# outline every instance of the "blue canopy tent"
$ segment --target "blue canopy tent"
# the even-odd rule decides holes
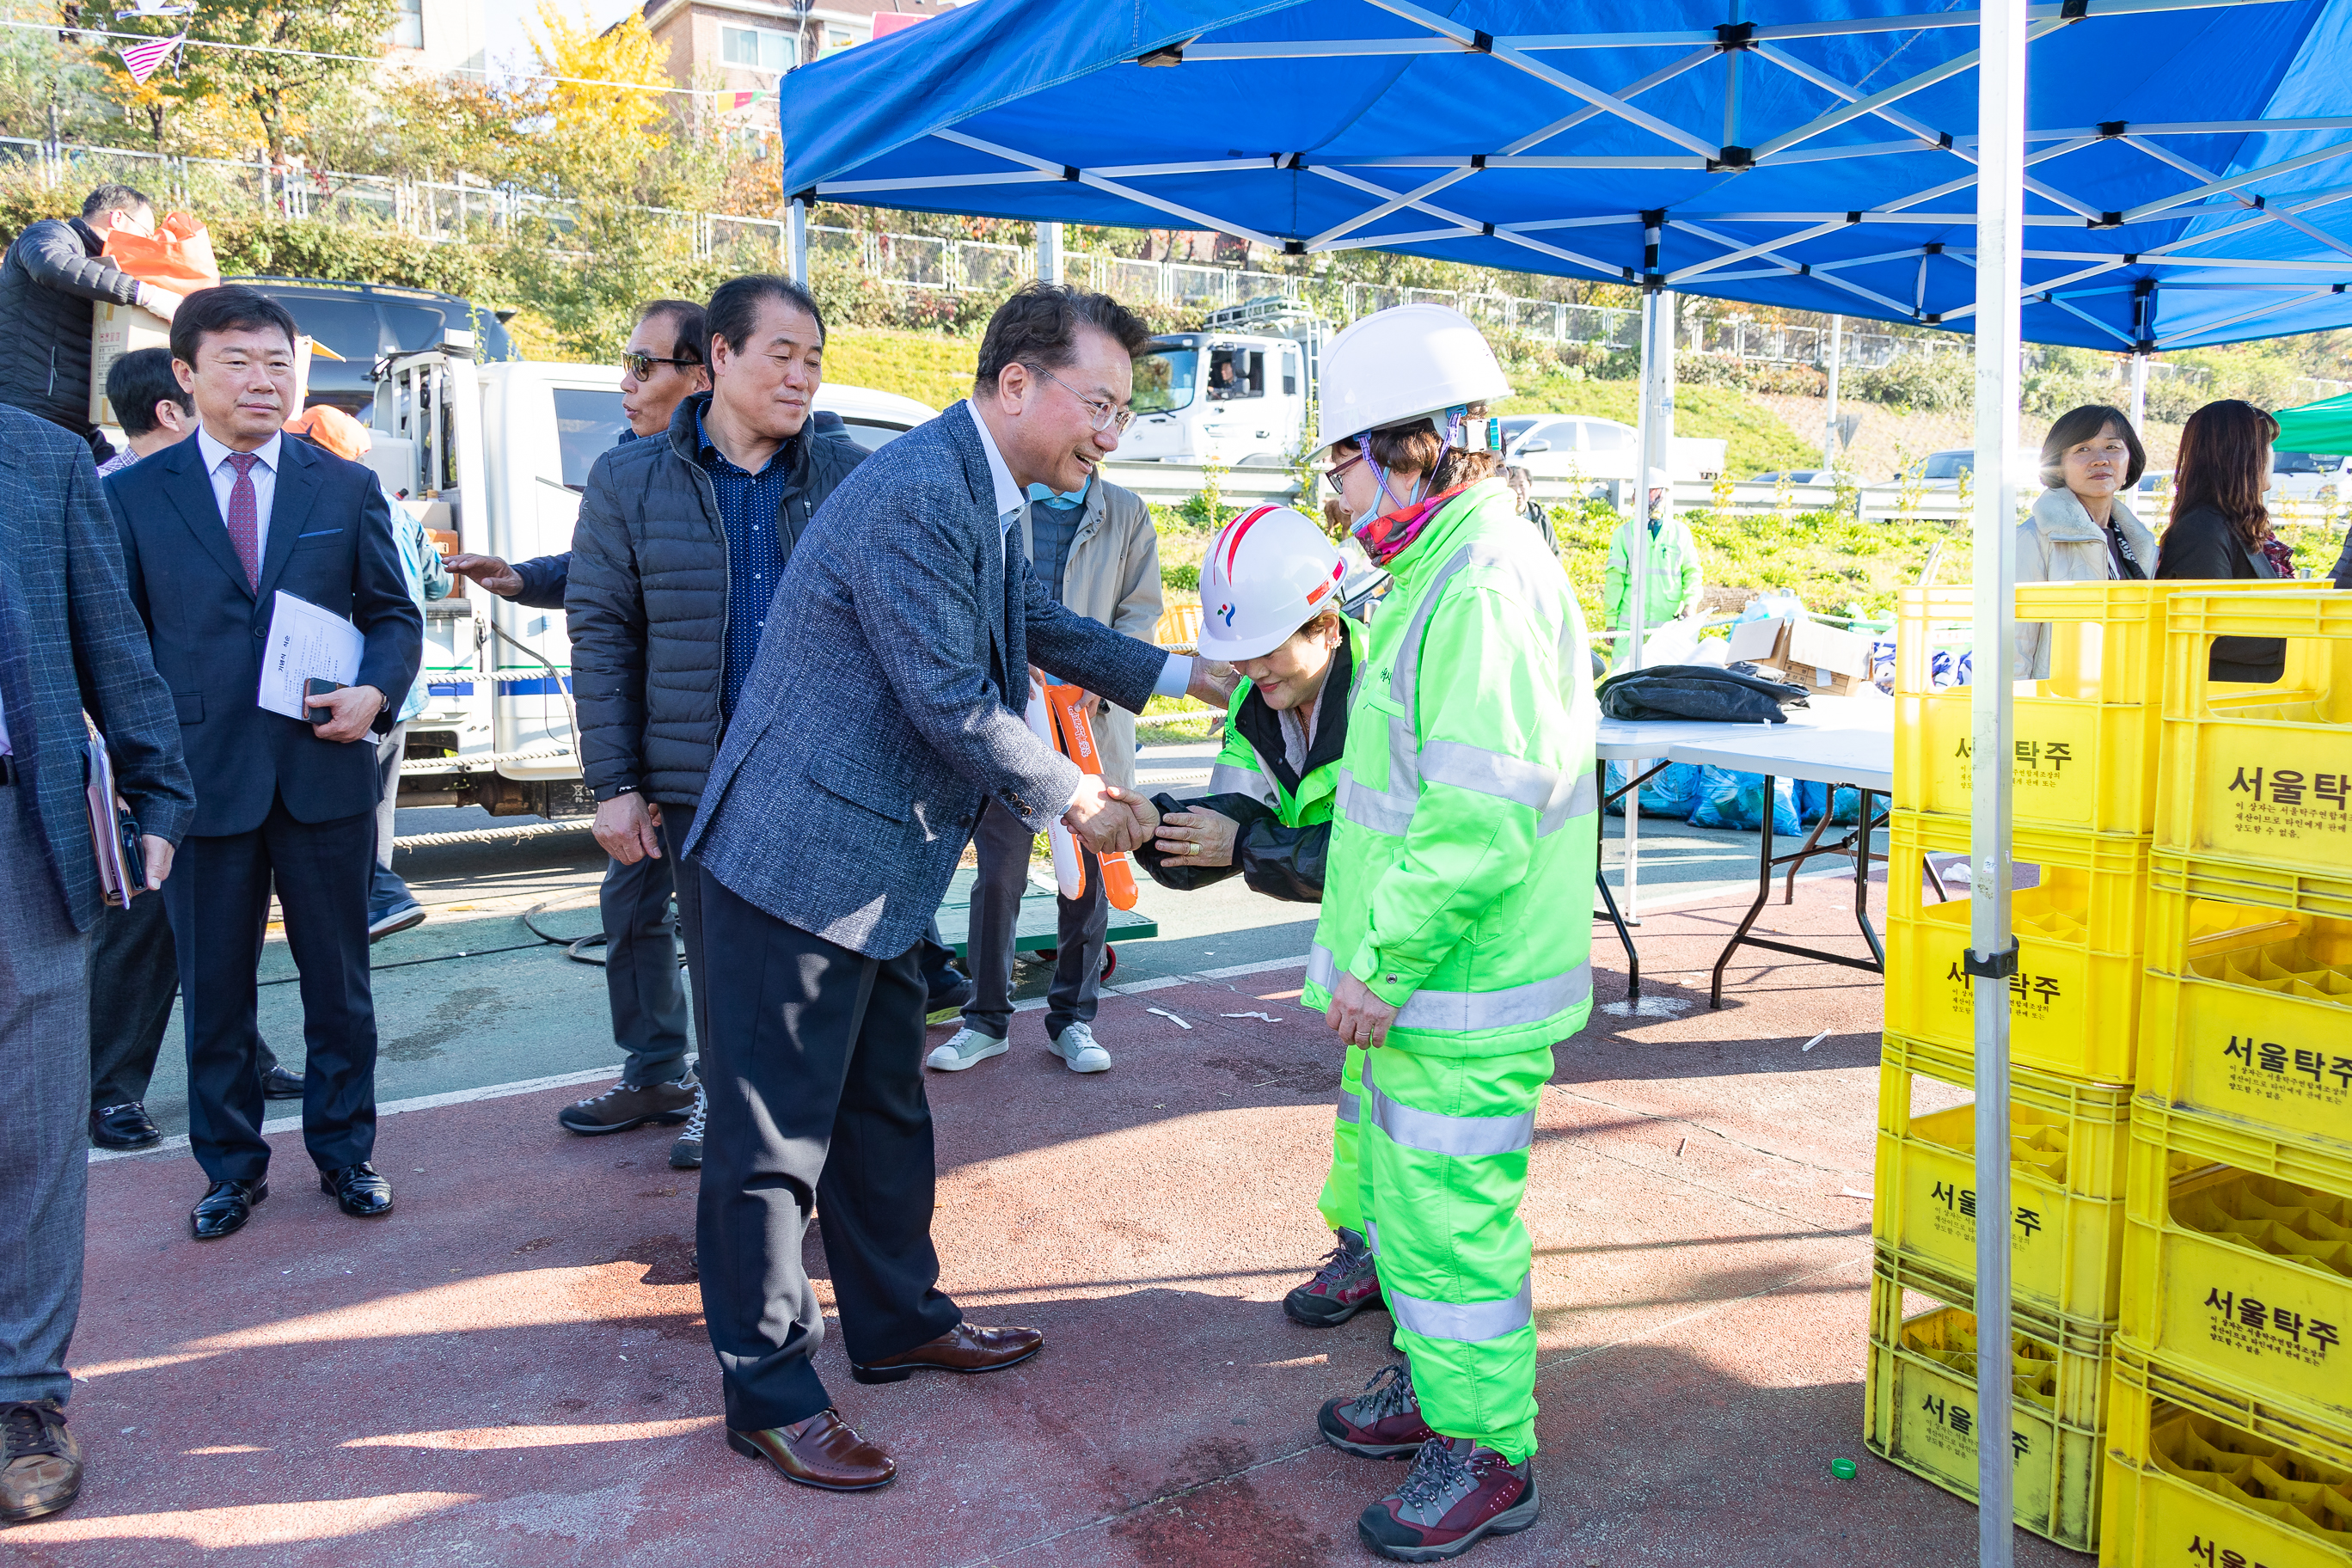
[[[816,200],[1049,221],[1218,229],[1301,256],[1366,246],[1475,265],[1635,284],[1644,291],[1643,446],[1654,464],[1672,425],[1672,356],[1664,289],[1967,331],[1977,338],[1976,641],[1980,668],[2002,668],[2012,634],[2021,342],[2149,353],[2352,325],[2351,0],[1983,0],[1982,9],[1920,13],[1884,0],[1659,0],[1636,9],[1593,0],[1124,0],[1117,5],[986,0],[793,74],[780,98],[797,267],[805,268],[805,211]],[[1975,684],[1970,971],[1976,973],[1978,1210],[2009,1213],[2009,1072],[2011,682]],[[2011,1562],[2009,1366],[1991,1355],[1979,1363],[1979,1560]],[[1976,1285],[1979,1343],[2010,1338],[2007,1227],[1979,1227]]]
[[[1108,225],[1213,228],[1298,254],[1370,247],[1482,266],[1664,287],[1743,301],[1968,330],[1974,313],[1977,11],[1907,12],[1901,2],[1614,5],[1590,0],[1474,0],[1427,7],[1383,0],[1145,0],[1081,6],[1000,0],[965,7],[793,74],[780,98],[789,195],[884,206]],[[2352,324],[2352,97],[2341,84],[2352,42],[2352,6],[2321,0],[2068,0],[2030,9],[2023,332],[2030,341],[2121,351],[2173,349]]]

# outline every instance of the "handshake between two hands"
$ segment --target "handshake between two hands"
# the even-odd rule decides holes
[[[1108,784],[1098,774],[1083,774],[1076,795],[1061,820],[1087,847],[1098,855],[1131,852],[1151,838],[1160,816],[1151,802],[1136,792]]]

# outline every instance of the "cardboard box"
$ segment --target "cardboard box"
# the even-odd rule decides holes
[[[1761,666],[1784,664],[1793,620],[1787,618],[1768,618],[1738,623],[1730,628],[1726,657],[1727,663],[1748,662]]]
[[[169,347],[169,322],[139,307],[100,302],[93,307],[93,321],[89,418],[92,425],[120,427],[121,423],[104,396],[106,377],[115,361],[126,353],[151,347]]]
[[[1851,696],[1870,684],[1871,638],[1811,622],[1796,622],[1790,626],[1780,665],[1780,678],[1821,695]]]

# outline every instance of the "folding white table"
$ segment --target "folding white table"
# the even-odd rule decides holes
[[[1717,726],[1709,737],[1683,740],[1668,747],[1668,760],[1763,775],[1765,809],[1759,833],[1759,880],[1756,898],[1715,965],[1709,1005],[1720,1007],[1725,969],[1743,944],[1884,974],[1885,951],[1867,912],[1872,835],[1885,820],[1885,811],[1874,803],[1892,800],[1892,703],[1867,703],[1837,714],[1828,722]],[[1789,866],[1788,902],[1793,900],[1793,879],[1801,862],[1820,855],[1838,855],[1854,861],[1854,918],[1873,956],[1866,960],[1749,933],[1769,900],[1775,870]],[[1827,810],[1798,852],[1775,857],[1772,800],[1776,781],[1781,777],[1832,785],[1854,788],[1861,796],[1857,823],[1841,842],[1823,846],[1820,839],[1830,819]]]

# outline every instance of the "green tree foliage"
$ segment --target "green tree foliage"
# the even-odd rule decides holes
[[[298,150],[317,107],[354,83],[373,75],[395,0],[198,0],[194,15],[166,19],[125,19],[117,29],[165,37],[183,29],[195,37],[247,48],[184,48],[143,85],[133,82],[114,47],[95,54],[95,62],[106,74],[110,96],[145,121],[159,149],[172,117],[197,110],[229,127],[250,130],[251,139],[276,163]]]

